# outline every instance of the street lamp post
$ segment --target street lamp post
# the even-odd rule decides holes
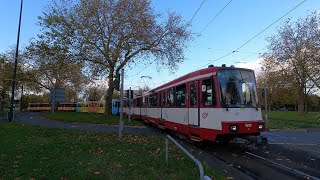
[[[267,102],[267,89],[265,84],[264,88],[264,92],[265,106],[265,120],[268,121],[268,108],[267,105],[268,107]]]
[[[10,110],[8,116],[8,121],[11,122],[12,122],[13,118],[14,99],[15,86],[16,82],[16,76],[17,66],[18,54],[19,48],[20,32],[21,20],[22,12],[23,0],[21,0],[20,11],[19,22],[18,29],[17,42],[16,49],[15,60],[13,76],[12,82],[11,97],[10,106]]]
[[[121,72],[121,83],[120,98],[120,113],[119,128],[119,138],[122,138],[123,134],[123,108],[124,104],[123,100],[124,96],[124,83],[123,85],[124,81],[124,70],[122,67]]]

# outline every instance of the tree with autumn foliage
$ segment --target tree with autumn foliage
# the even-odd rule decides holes
[[[280,74],[280,72],[274,71],[269,72],[265,68],[261,73],[257,75],[257,88],[261,106],[264,106],[264,98],[262,95],[262,89],[267,86],[267,99],[268,109],[271,110],[276,110],[282,107],[286,107],[288,105],[293,105],[296,103],[297,99],[297,92],[292,82],[293,81],[289,79],[290,77],[291,76],[287,76],[287,78],[283,78],[286,76]]]
[[[0,53],[0,111],[3,111],[5,107],[9,105],[9,101],[11,94],[10,90],[11,90],[14,65],[15,55],[15,49],[10,47],[6,52]],[[16,80],[16,84],[17,90],[21,86],[24,69],[23,64],[18,64],[17,69]],[[17,94],[14,96],[17,97],[19,92],[16,92]],[[19,60],[23,59],[20,56]]]
[[[181,16],[174,12],[170,12],[165,19],[160,13],[155,12],[151,5],[150,0],[80,0],[78,1],[66,0],[53,1],[40,18],[40,25],[43,29],[43,34],[54,37],[70,47],[72,53],[78,56],[78,60],[82,61],[91,72],[91,76],[107,76],[108,80],[108,88],[106,98],[107,103],[106,113],[111,115],[111,108],[110,104],[114,90],[114,82],[115,78],[125,66],[138,64],[142,62],[149,63],[153,60],[159,65],[174,70],[185,58],[184,50],[191,35],[188,29],[188,23],[184,21]]]
[[[263,66],[268,74],[273,73],[282,77],[282,81],[281,85],[291,84],[287,92],[296,92],[298,97],[298,109],[301,115],[305,110],[304,105],[307,97],[308,89],[312,89],[316,87],[320,87],[320,47],[320,31],[319,27],[320,23],[320,16],[315,12],[314,12],[307,15],[304,19],[300,19],[295,22],[289,19],[279,28],[277,33],[267,39],[269,43],[268,48],[269,51],[263,55]]]
[[[70,52],[69,48],[65,45],[51,36],[47,36],[39,35],[37,39],[32,39],[26,48],[26,51],[23,53],[25,66],[25,75],[23,78],[27,87],[33,91],[38,92],[42,92],[47,91],[54,87],[59,88],[64,88],[66,96],[68,101],[75,101],[82,87],[88,82],[88,78],[84,75],[83,70],[82,64],[75,61],[73,56]]]

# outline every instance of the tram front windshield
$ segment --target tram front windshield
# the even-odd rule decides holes
[[[218,71],[219,86],[221,105],[225,107],[256,107],[258,106],[258,102],[256,88],[256,84],[254,74],[253,72],[244,70],[237,69],[233,69],[231,70],[224,70]]]

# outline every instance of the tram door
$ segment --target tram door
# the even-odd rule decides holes
[[[199,90],[199,82],[197,81],[193,81],[195,82],[190,83],[188,87],[189,91],[188,100],[189,98],[188,102],[189,108],[188,112],[189,116],[189,125],[199,126]]]
[[[165,105],[165,103],[166,97],[165,99],[166,95],[165,97],[165,91],[163,91],[159,93],[159,97],[160,111],[160,119],[163,119],[163,109]]]

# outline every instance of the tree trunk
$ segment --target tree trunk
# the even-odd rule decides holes
[[[5,91],[3,90],[1,91],[0,104],[0,111],[4,111],[4,105],[5,95]]]
[[[308,112],[308,103],[307,92],[305,88],[305,108],[304,106],[305,110],[305,114],[309,113]]]
[[[305,88],[301,87],[299,89],[298,104],[298,109],[299,115],[304,115],[304,104],[305,102],[304,89]]]
[[[273,99],[272,94],[270,91],[269,95],[269,99],[268,107],[268,111],[273,111],[273,109],[272,106],[273,108],[272,102],[273,104],[272,97]],[[268,100],[268,96],[267,95],[267,100]],[[267,101],[267,102],[268,102],[268,101]]]
[[[106,115],[112,115],[112,99],[114,87],[113,77],[114,79],[113,71],[110,71],[108,79],[108,86],[106,98],[105,114]]]

